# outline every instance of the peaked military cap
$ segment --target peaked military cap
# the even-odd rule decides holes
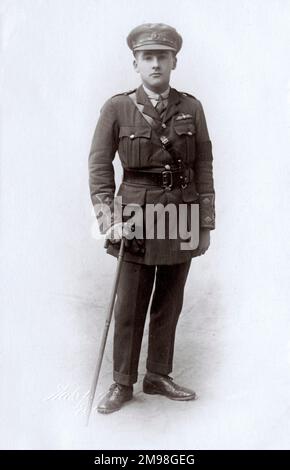
[[[182,38],[173,27],[162,23],[147,23],[136,27],[130,32],[127,38],[127,43],[129,47],[133,52],[141,50],[171,50],[177,53],[181,49],[182,43]]]

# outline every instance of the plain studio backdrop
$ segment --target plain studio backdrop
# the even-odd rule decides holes
[[[1,409],[1,448],[40,449],[224,449],[289,448],[290,416],[289,249],[289,39],[290,2],[286,0],[190,0],[163,1],[39,0],[1,0],[1,7]],[[145,331],[134,401],[115,414],[103,416],[93,412],[89,428],[85,427],[84,408],[93,374],[116,262],[103,248],[104,239],[95,239],[96,225],[89,198],[87,161],[93,133],[104,101],[112,95],[135,88],[141,82],[132,65],[133,57],[126,44],[126,36],[133,27],[144,22],[164,22],[173,26],[183,35],[184,45],[178,56],[178,67],[172,74],[172,87],[195,95],[203,104],[213,145],[216,198],[216,229],[211,235],[211,246],[207,254],[193,261],[186,287],[184,306],[177,329],[173,376],[179,383],[194,388],[200,397],[196,402],[181,403],[142,394],[141,385],[145,370],[148,324]],[[112,383],[112,332],[111,328],[95,403]],[[121,167],[116,155],[115,164],[117,187],[121,177]]]

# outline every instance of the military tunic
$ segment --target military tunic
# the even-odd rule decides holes
[[[98,205],[97,217],[99,221],[99,203],[110,205],[113,215],[113,209],[115,196],[122,196],[122,204],[137,204],[144,208],[148,204],[187,204],[189,210],[191,203],[199,203],[199,227],[213,230],[215,226],[215,193],[214,188],[211,143],[201,102],[194,97],[171,88],[168,99],[168,105],[163,118],[157,113],[141,85],[135,92],[137,104],[143,107],[143,114],[151,117],[154,123],[152,128],[130,98],[130,92],[113,96],[104,103],[94,134],[89,157],[89,180],[92,205]],[[165,136],[169,138],[187,170],[189,184],[184,188],[175,188],[170,191],[160,187],[122,182],[116,194],[113,163],[117,151],[124,169],[157,169],[164,170],[165,165],[173,165],[172,155],[161,145],[160,136]],[[147,265],[171,265],[185,262],[198,255],[198,250],[180,250],[180,237],[176,239],[145,239],[145,253],[141,256],[126,250],[124,260]],[[111,255],[118,256],[119,244],[110,244],[106,251]],[[101,232],[105,233],[109,226],[117,221],[112,218],[105,225],[103,218],[100,227]]]

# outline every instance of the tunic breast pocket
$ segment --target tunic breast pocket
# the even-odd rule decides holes
[[[188,121],[184,120],[185,121],[176,121],[173,126],[176,134],[177,134],[176,139],[176,145],[177,149],[181,152],[183,159],[188,162],[193,162],[195,155],[195,138],[196,130],[195,126],[193,122],[189,120]]]
[[[122,162],[125,167],[139,167],[146,166],[151,155],[152,151],[151,134],[152,130],[150,127],[132,126],[121,126],[119,133],[119,152],[120,158]]]

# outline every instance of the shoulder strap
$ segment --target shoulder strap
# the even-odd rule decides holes
[[[180,94],[184,96],[193,98],[193,99],[197,100],[198,99],[194,96],[186,92],[187,93],[183,92],[179,92]]]
[[[135,89],[129,91],[118,93],[112,96],[112,98],[117,97],[115,96],[120,96],[124,95],[125,96],[129,95],[134,92],[136,91],[136,87]]]

